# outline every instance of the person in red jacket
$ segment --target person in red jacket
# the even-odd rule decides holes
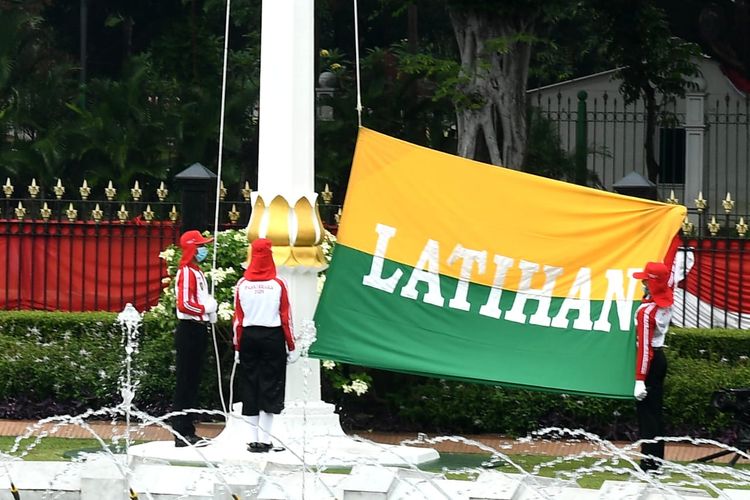
[[[174,410],[178,411],[197,407],[198,393],[207,342],[207,331],[209,324],[216,322],[217,303],[210,293],[205,277],[198,264],[206,258],[209,250],[204,246],[214,240],[202,236],[198,230],[190,230],[182,234],[179,241],[182,253],[175,281],[176,311],[178,322],[175,333],[176,369],[176,383],[174,401]],[[175,447],[183,447],[189,444],[200,446],[208,443],[195,434],[192,414],[174,416],[172,424],[173,430],[180,434],[175,438]]]
[[[663,391],[667,368],[667,363],[663,350],[665,338],[671,320],[673,297],[671,270],[664,263],[648,262],[643,271],[634,273],[633,277],[641,279],[644,287],[644,296],[635,316],[637,339],[634,395],[636,402],[640,439],[653,439],[664,434],[663,411]],[[664,459],[664,441],[651,443],[643,443],[641,449],[643,455]],[[641,468],[645,471],[659,469],[659,462],[650,458],[644,458],[641,462]]]
[[[240,397],[242,404],[242,413],[250,423],[251,431],[248,451],[255,453],[272,450],[271,432],[274,414],[280,414],[284,407],[286,376],[286,364],[295,362],[298,357],[293,336],[291,310],[287,286],[283,280],[277,276],[270,241],[266,239],[257,239],[252,242],[250,263],[242,278],[237,283],[234,301],[234,314],[233,327],[235,348],[239,355],[240,367],[239,371]]]

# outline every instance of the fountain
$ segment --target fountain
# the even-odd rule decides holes
[[[586,431],[557,428],[542,429],[523,439],[492,445],[458,436],[428,437],[422,434],[397,446],[380,444],[357,437],[346,437],[339,427],[307,426],[304,402],[291,410],[302,414],[301,427],[282,426],[273,440],[287,447],[286,451],[256,454],[245,451],[243,421],[234,412],[229,415],[225,429],[210,447],[201,448],[174,448],[172,436],[177,436],[168,424],[173,414],[155,417],[139,410],[133,403],[139,382],[131,376],[132,355],[137,352],[141,314],[128,305],[119,316],[124,354],[120,385],[121,403],[114,407],[42,419],[17,437],[12,448],[1,456],[0,490],[15,488],[16,497],[26,500],[35,498],[118,500],[138,498],[159,499],[328,499],[332,498],[487,499],[658,499],[715,497],[735,500],[750,499],[750,480],[750,470],[704,463],[684,464],[663,460],[661,476],[645,473],[637,467],[640,443],[618,446]],[[20,460],[44,439],[54,436],[67,427],[79,427],[99,443],[100,451],[81,455],[70,462],[34,462]],[[429,446],[438,447],[447,442],[460,443],[482,453],[473,465],[448,467],[430,461],[438,456]],[[508,453],[534,453],[535,447],[562,440],[570,449],[528,468],[514,461]],[[169,433],[171,439],[132,446],[132,438],[151,425]],[[707,439],[666,438],[668,444],[712,445],[750,459],[749,453]],[[120,419],[111,443],[97,434],[93,420]],[[581,488],[577,482],[594,474],[609,473],[621,480],[605,480],[598,489]],[[299,345],[309,347],[315,328],[307,323]],[[221,411],[187,410],[219,417],[225,416]],[[170,456],[157,456],[153,448],[170,450]],[[114,452],[111,445],[124,440],[125,446]],[[313,377],[303,373],[305,382]],[[311,389],[303,384],[302,393]]]

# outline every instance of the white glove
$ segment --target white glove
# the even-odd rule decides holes
[[[206,299],[204,306],[204,312],[207,314],[214,313],[217,311],[218,305],[214,297],[209,295]]]
[[[216,312],[208,313],[209,321],[211,324],[215,324],[217,321],[217,314]]]
[[[634,396],[636,400],[641,401],[646,398],[647,394],[647,390],[644,381],[636,381],[634,388]]]
[[[296,349],[293,350],[288,352],[287,355],[287,362],[288,364],[292,364],[296,362],[299,359],[300,355],[300,350]]]
[[[235,351],[234,354],[234,363],[235,365],[239,365],[240,363],[240,355],[239,351]]]

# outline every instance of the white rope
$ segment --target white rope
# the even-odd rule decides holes
[[[355,63],[356,77],[357,101],[358,127],[362,128],[362,114],[361,91],[360,66],[359,43],[358,7],[358,3],[357,0],[353,0],[354,12],[355,49]]]
[[[221,98],[219,139],[217,173],[215,207],[213,237],[212,277],[211,284],[211,294],[214,295],[215,291],[215,279],[213,279],[216,263],[218,247],[218,243],[217,238],[218,234],[219,216],[221,196],[221,187],[223,151],[224,127],[226,92],[227,66],[231,0],[227,0],[226,9],[222,81]],[[227,415],[227,407],[223,393],[222,375],[215,324],[211,325],[218,381],[219,394],[223,412]]]

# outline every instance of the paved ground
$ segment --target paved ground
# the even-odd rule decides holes
[[[430,442],[423,444],[444,453],[479,453],[484,451],[479,446],[484,445],[508,454],[527,454],[560,456],[595,450],[595,446],[588,442],[575,441],[523,440],[514,440],[495,435],[470,435],[457,439],[448,439],[440,438],[439,442]],[[68,425],[55,428],[50,423],[42,427],[33,421],[0,420],[0,436],[36,435],[47,432],[49,436],[72,438],[90,438],[94,433],[103,439],[108,440],[114,435],[123,435],[124,426],[103,422],[88,422],[89,430],[80,426]],[[676,461],[692,461],[715,452],[717,448],[710,446],[700,446],[678,443],[668,443],[666,447],[666,459]],[[407,441],[409,445],[421,446],[410,441],[416,441],[419,436],[412,434],[380,433],[363,431],[355,434],[361,437],[378,443],[397,444]],[[149,441],[172,439],[166,430],[153,426],[149,426],[132,435],[133,439]],[[198,424],[197,434],[207,437],[214,437],[220,433],[224,424]],[[716,460],[718,462],[728,462],[734,455],[728,455]],[[631,444],[626,442],[614,442],[615,446],[622,447]],[[438,436],[427,436],[427,441]],[[742,458],[739,463],[750,463]],[[471,444],[472,440],[478,444]]]

